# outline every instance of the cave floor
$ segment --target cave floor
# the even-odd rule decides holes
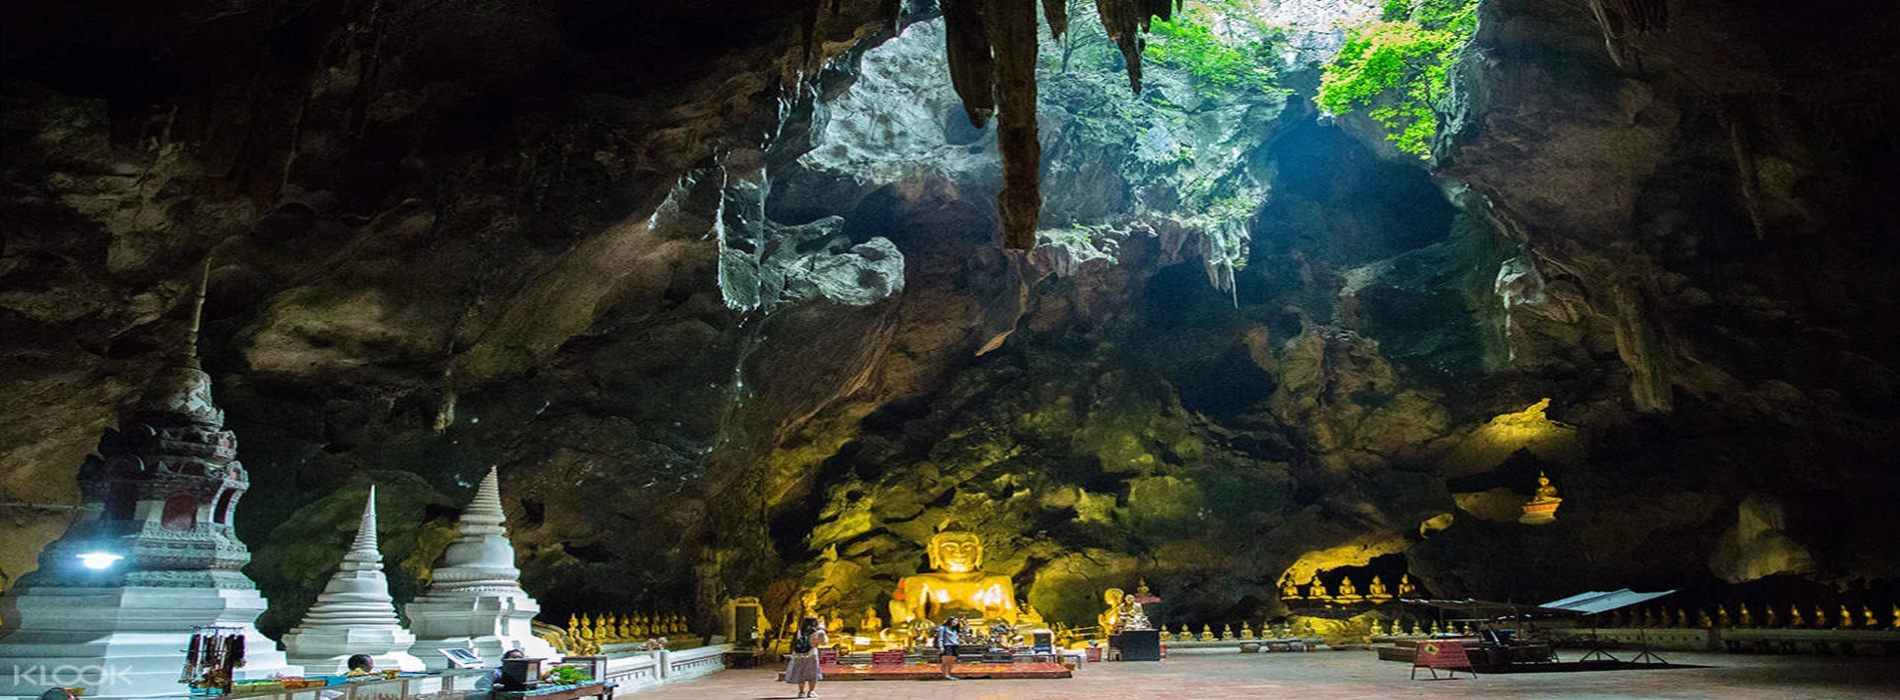
[[[820,683],[823,700],[968,700],[1075,699],[1094,700],[1253,698],[1293,698],[1298,700],[1424,698],[1536,698],[1540,700],[1627,698],[1835,699],[1900,697],[1900,657],[1766,656],[1665,652],[1668,662],[1705,668],[1467,676],[1447,681],[1409,681],[1407,664],[1378,661],[1370,650],[1246,655],[1236,653],[1176,654],[1161,663],[1101,663],[1085,665],[1071,680],[883,681]],[[686,699],[788,699],[796,696],[794,687],[773,680],[778,669],[729,670],[702,679],[626,694],[639,700]],[[1571,661],[1579,652],[1565,651],[1561,657]]]

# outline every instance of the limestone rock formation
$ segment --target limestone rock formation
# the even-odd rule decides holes
[[[1053,621],[1086,622],[1101,589],[1148,580],[1186,625],[1281,613],[1276,582],[1284,571],[1417,582],[1436,595],[1529,599],[1646,582],[1714,592],[1736,585],[1893,588],[1900,559],[1885,541],[1900,385],[1891,231],[1896,227],[1891,6],[1675,2],[1658,18],[1552,0],[1485,0],[1473,43],[1459,54],[1430,161],[1392,157],[1381,133],[1317,120],[1310,93],[1338,27],[1302,28],[1271,48],[1271,90],[1209,92],[1187,65],[1139,58],[1140,26],[1169,3],[1111,2],[1070,18],[1027,64],[1035,9],[1021,2],[992,28],[966,22],[985,5],[919,3],[466,3],[414,6],[183,3],[159,12],[83,0],[7,11],[0,311],[10,390],[0,393],[0,498],[14,527],[0,531],[0,571],[16,581],[67,527],[81,456],[160,364],[147,352],[173,333],[189,267],[213,250],[204,355],[254,480],[233,524],[273,602],[265,631],[286,630],[315,598],[368,479],[385,485],[389,590],[403,603],[456,534],[451,502],[494,464],[508,475],[509,562],[546,612],[693,607],[705,622],[727,597],[757,595],[776,616],[814,589],[824,607],[858,611],[919,566],[929,525],[953,514],[984,530],[994,562]],[[1542,528],[1472,517],[1472,493],[1525,498],[1539,467],[1563,488],[1563,514]],[[1490,423],[1549,399],[1540,414],[1575,440],[1492,441]],[[1785,527],[1738,526],[1741,503],[1775,493]],[[1372,5],[1286,1],[1272,16],[1300,18]],[[465,581],[513,578],[477,565]],[[997,126],[971,125],[990,103]]]

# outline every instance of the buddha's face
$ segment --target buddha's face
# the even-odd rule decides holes
[[[945,572],[960,573],[977,570],[982,560],[982,549],[979,538],[972,533],[958,532],[948,532],[940,534],[933,538],[930,548],[931,565],[934,569]]]

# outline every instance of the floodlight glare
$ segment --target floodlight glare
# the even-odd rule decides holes
[[[109,568],[118,561],[124,558],[122,555],[104,552],[90,552],[75,555],[87,569],[101,570]]]

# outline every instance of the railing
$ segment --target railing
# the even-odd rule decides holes
[[[423,696],[435,700],[458,698],[476,690],[477,681],[487,676],[487,670],[446,671],[431,675],[403,676],[386,680],[364,680],[329,686],[242,693],[219,697],[246,700],[409,700]],[[593,660],[592,665],[597,669],[604,669],[600,679],[616,684],[616,692],[623,693],[709,675],[725,669],[724,654],[734,649],[732,644],[719,644],[675,651],[634,651],[611,653]]]
[[[621,693],[659,685],[664,682],[663,673],[663,666],[660,660],[661,650],[651,652],[626,652],[608,655],[606,659],[604,679],[617,684],[616,691]]]
[[[734,649],[734,645],[724,644],[666,653],[663,657],[666,665],[666,680],[670,682],[695,678],[711,674],[725,669],[724,654]]]

